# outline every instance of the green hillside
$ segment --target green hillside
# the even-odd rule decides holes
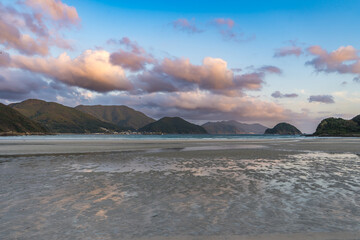
[[[350,120],[345,120],[341,118],[328,118],[321,121],[321,122],[318,126],[314,135],[319,136],[360,136],[360,115],[357,116]]]
[[[155,121],[155,120],[147,116],[141,112],[135,110],[126,106],[108,106],[98,105],[90,106],[80,105],[74,108],[83,112],[91,115],[103,121],[111,123],[121,127],[136,129],[138,129],[146,125]]]
[[[302,134],[300,130],[299,130],[294,126],[290,124],[286,123],[278,123],[274,128],[270,129],[270,128],[265,131],[265,134],[269,134],[286,135],[300,135]]]
[[[52,102],[47,102],[40,100],[33,99],[29,99],[20,103],[11,104],[10,106],[22,114],[31,119],[41,124],[47,128],[52,132],[57,133],[101,133],[110,131],[121,131],[121,128],[110,123],[104,122],[90,115],[77,110],[73,108],[64,106],[60,104]]]
[[[17,111],[8,106],[5,105],[0,103],[0,133],[2,134],[9,133],[7,134],[25,133],[29,134],[40,133],[46,133],[49,131],[42,126],[38,123],[29,119]]]
[[[171,134],[206,134],[207,132],[203,127],[190,123],[179,117],[165,117],[155,122],[149,124],[139,129],[140,132],[155,132]]]

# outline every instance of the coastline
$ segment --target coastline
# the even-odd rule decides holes
[[[18,132],[0,132],[0,137],[4,137],[19,136],[40,136],[53,135],[57,135],[52,133],[35,132],[24,132],[26,133]]]

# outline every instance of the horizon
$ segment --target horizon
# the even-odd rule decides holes
[[[203,1],[168,4],[164,1],[137,1],[127,2],[90,0],[81,2],[73,0],[49,1],[30,0],[16,1],[5,0],[0,3],[0,101],[6,105],[32,98],[74,107],[78,105],[125,105],[156,119],[167,116],[177,116],[194,123],[234,120],[244,123],[259,123],[270,128],[281,122],[289,122],[305,133],[312,133],[323,118],[330,117],[353,118],[359,114],[360,94],[360,79],[359,34],[350,27],[359,17],[360,2],[351,0],[303,1],[224,1],[221,5]]]

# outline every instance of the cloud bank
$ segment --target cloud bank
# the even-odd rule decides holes
[[[28,11],[21,12],[13,7],[4,5],[0,2],[0,43],[8,49],[13,49],[22,54],[29,55],[36,55],[45,56],[49,54],[49,50],[52,45],[62,49],[72,50],[71,42],[63,38],[59,32],[53,30],[65,27],[71,27],[78,24],[80,18],[78,17],[76,9],[65,4],[60,1],[48,0],[28,0],[24,2],[18,1],[19,6],[28,6]],[[49,26],[51,27],[51,31],[49,30]]]
[[[87,50],[77,57],[72,59],[65,53],[62,54],[57,58],[50,57],[48,58],[17,56],[12,57],[12,67],[22,69],[41,74],[45,76],[69,85],[71,86],[75,86],[99,92],[106,92],[114,90],[129,90],[132,88],[132,84],[127,80],[124,70],[120,67],[112,65],[109,61],[110,55],[107,51],[101,50]]]
[[[76,8],[65,4],[60,0],[25,0],[25,4],[34,9],[38,9],[43,11],[40,12],[47,14],[52,19],[62,26],[70,25],[74,24],[78,24],[80,21]]]

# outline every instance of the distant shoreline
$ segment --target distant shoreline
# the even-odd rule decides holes
[[[172,135],[187,136],[191,135],[195,135],[222,136],[266,136],[270,137],[272,136],[277,137],[275,136],[292,137],[315,137],[324,138],[328,137],[351,138],[359,138],[360,134],[342,134],[338,135],[330,134],[322,134],[318,135],[312,134],[290,135],[282,134],[203,134],[171,133],[148,132],[130,132],[108,133],[70,133],[42,133],[36,132],[32,133],[26,132],[28,133],[14,132],[0,132],[0,137],[26,136],[43,136],[66,135],[85,135],[83,136],[90,135],[112,135],[117,136],[115,135],[128,136],[147,136],[151,135],[155,136]]]
[[[13,132],[0,132],[0,136],[2,137],[11,136],[32,136],[37,135],[41,136],[50,135],[56,135],[58,134],[48,133],[29,133]]]
[[[360,134],[342,134],[338,135],[330,134],[322,134],[318,135],[312,134],[305,134],[302,136],[309,137],[336,137],[342,138],[346,137],[345,138],[349,137],[358,138],[360,137]]]

